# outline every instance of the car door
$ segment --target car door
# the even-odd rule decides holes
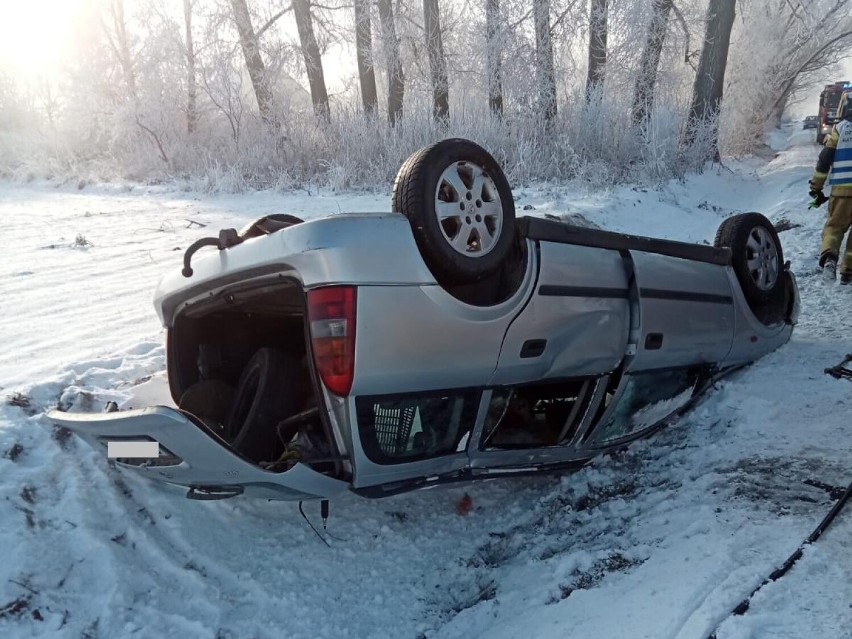
[[[659,369],[722,361],[730,351],[733,339],[735,314],[731,286],[724,266],[718,263],[639,251],[630,251],[639,292],[639,311],[640,332],[635,356],[629,366],[629,370]],[[696,246],[694,250],[697,256],[708,252],[709,247]]]
[[[618,250],[539,240],[540,270],[535,292],[524,309],[513,321],[506,332],[495,372],[490,381],[491,386],[518,384],[548,378],[555,379],[607,374],[618,366],[625,355],[630,327],[630,306],[628,276],[622,256]]]
[[[622,444],[648,433],[667,419],[689,407],[700,388],[702,380],[709,379],[701,367],[648,371],[615,377],[593,419],[589,422],[587,431],[582,434],[579,443],[584,449],[599,450]]]
[[[588,455],[577,450],[575,444],[603,396],[602,392],[607,386],[608,376],[587,376],[489,388],[483,394],[479,419],[468,448],[473,474],[531,469],[585,459]]]

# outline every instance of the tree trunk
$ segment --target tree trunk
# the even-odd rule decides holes
[[[135,80],[135,72],[129,44],[124,13],[124,5],[123,0],[114,0],[110,6],[115,34],[115,44],[111,42],[114,52],[118,59],[125,82],[128,94],[131,98],[136,99],[137,95],[137,90]]]
[[[424,12],[424,21],[430,69],[431,82],[433,90],[433,116],[435,120],[441,122],[449,119],[448,74],[441,33],[438,0],[423,0]]]
[[[607,52],[607,36],[608,0],[591,0],[589,30],[588,69],[586,88],[586,97],[587,101],[600,91],[604,83]]]
[[[717,117],[720,112],[731,31],[735,15],[736,0],[711,0],[707,11],[705,37],[698,69],[694,83],[692,100],[685,134],[687,143],[693,142],[697,127],[709,119]],[[718,131],[718,122],[711,131],[712,141],[712,153],[717,155]]]
[[[533,11],[536,47],[536,78],[538,89],[540,108],[545,120],[549,122],[556,118],[557,112],[557,106],[553,51],[550,32],[550,0],[533,0]]]
[[[782,94],[774,104],[772,109],[771,124],[775,126],[778,126],[787,107],[791,93],[791,91],[787,91]]]
[[[251,22],[246,0],[230,0],[246,65],[255,95],[262,120],[277,134],[277,120],[275,116],[273,95],[268,84],[265,65],[260,54],[258,41]]]
[[[500,7],[499,0],[486,0],[485,12],[486,16],[486,61],[488,92],[488,102],[491,113],[500,117],[503,115],[503,100],[501,59],[502,35],[500,25]]]
[[[197,93],[196,62],[192,31],[192,0],[184,0],[185,34],[186,59],[187,69],[187,107],[186,120],[187,132],[190,136],[195,130],[198,118],[197,109]]]
[[[309,0],[293,0],[293,8],[308,78],[314,111],[317,116],[327,120],[330,116],[329,102],[320,53],[313,29]]]
[[[400,57],[399,44],[396,34],[392,5],[392,0],[378,0],[379,15],[382,28],[383,47],[385,51],[387,68],[388,88],[388,121],[393,126],[402,119],[403,111],[404,87],[404,75]]]
[[[356,27],[356,56],[360,83],[362,102],[365,113],[371,114],[375,112],[377,105],[377,93],[372,51],[372,38],[369,0],[354,0]]]
[[[632,118],[634,126],[645,126],[652,111],[655,95],[655,87],[661,53],[667,30],[668,20],[673,4],[673,0],[653,0],[651,20],[648,29],[645,45],[640,62],[640,66],[635,86],[632,113]]]

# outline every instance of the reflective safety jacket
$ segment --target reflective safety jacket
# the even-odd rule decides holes
[[[827,140],[818,160],[815,173],[810,183],[816,188],[822,188],[827,178],[832,187],[831,195],[835,197],[852,197],[852,121],[842,120],[834,128]]]

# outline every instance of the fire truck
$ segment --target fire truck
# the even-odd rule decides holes
[[[833,126],[837,120],[837,110],[840,103],[841,97],[844,93],[852,90],[852,84],[848,81],[840,81],[826,85],[820,94],[819,109],[819,123],[817,129],[816,140],[817,144],[823,144],[825,138],[832,130]]]

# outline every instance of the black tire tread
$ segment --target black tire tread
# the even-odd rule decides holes
[[[459,268],[457,263],[439,258],[441,250],[433,244],[439,240],[430,236],[422,224],[412,217],[412,212],[420,210],[424,205],[423,197],[424,181],[436,154],[458,145],[473,145],[473,143],[460,138],[450,138],[431,144],[417,151],[407,158],[398,171],[394,181],[392,193],[392,209],[408,217],[418,245],[428,266],[441,284],[445,286],[452,286],[466,284],[481,280],[500,268],[502,260],[491,260],[491,266],[479,264],[479,272],[473,276]],[[504,259],[511,249],[511,239],[514,235],[514,207],[512,202],[511,219],[504,218],[502,231],[510,240],[504,240]],[[500,172],[499,179],[505,181],[505,176]],[[487,154],[483,148],[474,145],[480,151]],[[500,170],[500,166],[491,158],[496,168]],[[506,181],[509,198],[511,193]],[[462,256],[461,260],[469,259]]]
[[[778,280],[771,290],[765,291],[756,288],[750,278],[741,265],[739,253],[744,250],[743,240],[756,225],[768,229],[777,246],[779,267],[783,269],[784,261],[782,246],[776,230],[768,218],[758,212],[747,212],[730,217],[723,221],[717,230],[713,245],[718,248],[725,247],[732,249],[732,264],[742,291],[754,315],[763,323],[769,325],[784,321],[788,302],[788,278],[783,276],[783,270],[779,272]]]

